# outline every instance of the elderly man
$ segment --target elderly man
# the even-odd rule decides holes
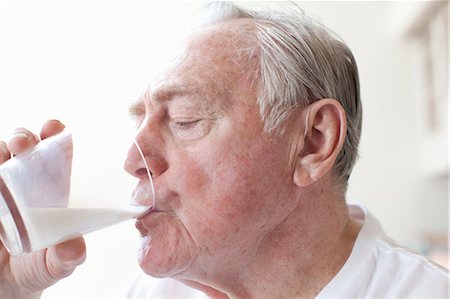
[[[206,13],[206,23],[187,40],[180,56],[167,70],[151,83],[147,91],[131,109],[138,124],[137,139],[149,164],[157,192],[155,209],[136,222],[142,238],[139,262],[144,272],[150,276],[174,278],[147,285],[144,278],[138,278],[129,288],[126,298],[160,298],[175,296],[182,298],[405,298],[410,297],[447,298],[449,274],[420,256],[399,247],[385,236],[377,221],[363,208],[346,205],[345,196],[347,182],[356,158],[361,128],[361,108],[357,68],[353,57],[346,45],[326,28],[297,12],[256,12],[244,10],[232,4],[213,4]],[[37,298],[43,289],[69,274],[84,260],[85,246],[81,238],[20,258],[10,258],[2,248],[0,293],[2,298]],[[141,187],[149,183],[139,153],[130,151],[125,167],[129,173],[139,178]],[[38,142],[29,131],[22,129],[9,144],[10,151],[16,154]],[[58,121],[50,121],[42,128],[41,139],[64,129]],[[141,203],[148,204],[148,198],[137,198]],[[3,151],[2,161],[10,156]]]

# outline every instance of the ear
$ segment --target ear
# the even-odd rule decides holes
[[[309,111],[306,113],[305,126],[305,135],[303,140],[303,146],[295,158],[293,181],[297,186],[304,187],[315,182],[325,175],[333,166],[339,153],[343,146],[345,140],[347,128],[346,117],[345,111],[339,102],[333,99],[322,99],[315,102],[308,107]]]

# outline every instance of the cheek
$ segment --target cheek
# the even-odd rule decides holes
[[[177,171],[179,178],[178,182],[175,184],[176,188],[180,190],[183,195],[193,196],[197,197],[207,192],[210,187],[214,182],[214,178],[211,174],[212,168],[214,168],[214,163],[210,163],[213,161],[208,161],[208,157],[207,154],[203,155],[198,155],[193,154],[189,155],[185,155],[180,161],[176,162],[179,166],[179,171]]]
[[[180,204],[185,208],[193,209],[197,212],[204,211],[208,211],[213,214],[230,212],[230,216],[233,216],[232,211],[244,208],[252,203],[250,200],[246,201],[239,200],[243,197],[250,198],[254,198],[257,192],[256,186],[259,180],[258,170],[254,168],[251,162],[247,156],[238,154],[231,152],[225,153],[205,153],[201,155],[185,156],[180,170],[182,174],[177,183],[177,189],[186,199]]]
[[[286,174],[275,154],[269,154],[272,150],[262,146],[253,148],[249,146],[243,151],[236,147],[228,146],[229,150],[212,151],[198,155],[186,155],[183,160],[183,165],[179,164],[183,174],[178,181],[179,192],[184,196],[180,217],[185,225],[199,238],[210,246],[215,247],[221,246],[225,241],[232,241],[237,238],[243,245],[246,238],[257,237],[260,228],[271,224],[271,211],[277,203],[277,199],[280,195],[274,185],[280,187],[278,179],[286,181]]]

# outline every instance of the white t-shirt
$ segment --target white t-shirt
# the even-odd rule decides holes
[[[448,298],[450,277],[447,270],[429,261],[424,257],[397,245],[384,233],[378,221],[362,207],[349,204],[349,210],[352,217],[365,221],[359,233],[350,256],[339,272],[322,290],[316,298],[427,298]],[[205,299],[209,298],[203,293],[171,279],[155,279],[141,273],[128,285],[125,298],[162,298]]]

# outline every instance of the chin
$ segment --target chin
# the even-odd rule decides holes
[[[189,268],[190,262],[188,258],[183,258],[183,254],[177,254],[177,252],[173,250],[167,249],[157,246],[153,246],[156,241],[148,236],[143,236],[141,239],[141,244],[138,253],[138,261],[141,268],[145,273],[153,277],[160,278],[164,278],[173,277],[184,272]]]
[[[173,271],[168,270],[169,266],[164,260],[168,257],[161,252],[157,252],[157,248],[152,248],[152,238],[148,235],[144,235],[146,236],[141,236],[140,245],[137,258],[140,266],[145,273],[153,277],[162,278],[169,277]]]
[[[173,277],[178,274],[182,273],[189,269],[194,260],[193,250],[195,247],[188,234],[179,223],[172,223],[166,219],[159,219],[158,224],[154,227],[150,228],[145,225],[137,223],[137,227],[141,234],[140,247],[138,251],[138,261],[140,266],[145,273],[153,277],[160,278]]]

